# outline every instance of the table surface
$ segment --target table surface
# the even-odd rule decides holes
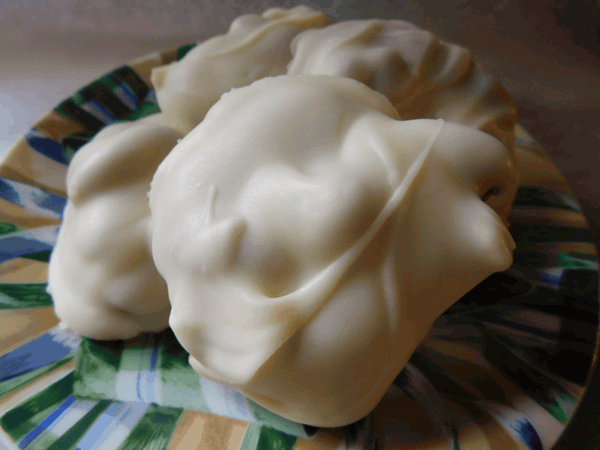
[[[0,16],[0,155],[19,136],[25,132],[36,118],[89,81],[139,56],[203,39],[225,31],[235,16],[248,13],[259,13],[271,6],[291,7],[303,3],[324,11],[336,20],[380,17],[408,20],[439,35],[446,40],[468,47],[483,67],[500,81],[517,102],[521,124],[539,141],[564,174],[580,202],[589,221],[597,249],[600,243],[600,28],[600,4],[593,1],[574,2],[555,0],[486,2],[470,0],[412,0],[371,2],[367,0],[275,1],[247,2],[199,0],[119,0],[44,0],[3,1]],[[597,448],[600,443],[600,410],[594,406],[600,403],[600,370],[595,370],[589,393],[557,450]]]

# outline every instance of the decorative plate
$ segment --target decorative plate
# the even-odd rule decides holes
[[[149,74],[152,68],[182,58],[194,44],[136,60],[90,83],[39,119],[25,136],[17,140],[0,163],[0,405],[0,438],[21,449],[92,450],[280,449],[315,450],[340,448],[407,448],[422,450],[549,450],[559,438],[585,392],[586,381],[597,347],[598,311],[597,258],[583,214],[562,176],[529,134],[518,126],[516,151],[522,171],[519,191],[510,218],[510,230],[517,244],[512,268],[486,279],[439,318],[430,333],[374,411],[360,422],[338,429],[318,429],[291,422],[269,412],[233,391],[200,378],[187,364],[187,355],[169,330],[126,341],[104,342],[82,339],[59,326],[46,291],[47,262],[59,228],[64,207],[66,170],[72,155],[108,123],[137,119],[159,111]]]

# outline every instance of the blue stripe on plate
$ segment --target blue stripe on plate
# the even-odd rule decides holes
[[[155,89],[154,91],[152,88],[147,94],[144,101],[153,103],[158,104],[158,102]]]
[[[67,200],[64,198],[36,187],[12,180],[6,178],[0,177],[0,197],[14,204],[18,205],[42,215],[55,218],[60,219],[66,205]]]
[[[537,278],[537,281],[546,285],[556,288],[560,287],[562,277],[564,270],[561,268],[553,268],[551,269],[535,271],[532,278]]]
[[[113,90],[115,94],[126,106],[132,110],[135,110],[139,105],[139,100],[135,94],[127,84],[123,83],[119,83]]]
[[[81,106],[82,109],[101,121],[106,124],[109,124],[117,122],[117,120],[113,114],[106,108],[101,104],[94,100],[92,100],[85,103]]]
[[[35,426],[32,430],[19,441],[18,446],[20,449],[24,449],[56,420],[65,412],[70,408],[72,404],[76,402],[75,396],[70,395],[61,405],[48,416],[39,424]]]
[[[146,359],[146,350],[151,354],[151,348],[143,348],[148,346],[150,334],[146,334],[144,337],[144,341],[142,346],[143,350],[140,353],[137,372],[136,383],[136,390],[137,396],[140,401],[145,402],[145,400],[142,394],[142,373],[144,370],[143,365],[145,365]]]
[[[154,394],[154,385],[158,380],[158,375],[156,371],[160,342],[164,333],[157,333],[155,334],[147,334],[144,339],[144,346],[151,345],[149,347],[140,352],[140,356],[137,375],[137,381],[136,386],[137,396],[140,401],[150,403],[158,402]],[[149,362],[149,367],[145,369],[147,362]]]
[[[38,152],[62,164],[67,164],[67,162],[62,144],[46,137],[37,130],[33,128],[24,136],[30,146]]]
[[[88,431],[77,445],[76,449],[81,450],[91,448],[98,440],[104,432],[114,421],[119,419],[119,413],[128,407],[122,403],[112,403],[101,415],[94,423],[92,427]]]
[[[521,138],[516,138],[515,143],[516,146],[527,147],[533,147],[531,148],[537,147],[537,144],[532,140],[528,140]]]
[[[527,417],[520,412],[511,408],[502,405],[492,404],[486,404],[482,402],[478,404],[485,410],[515,439],[526,445],[529,450],[544,450],[544,446],[538,433]]]
[[[56,327],[47,333],[29,342],[1,357],[0,358],[0,382],[4,382],[19,376],[26,374],[53,363],[76,351],[80,342],[80,338],[73,333],[60,327]]]
[[[59,231],[60,226],[50,226],[31,229],[0,237],[0,263],[15,258],[46,251],[52,251]]]
[[[540,438],[535,429],[529,421],[519,420],[513,423],[512,426],[516,433],[520,436],[522,441],[532,450],[543,450],[543,446]]]
[[[119,448],[124,440],[127,438],[131,431],[140,421],[149,407],[149,404],[139,403],[123,403],[122,406],[109,422],[102,427],[98,427],[98,422],[95,423],[78,444],[76,450],[115,450]]]
[[[149,371],[144,373],[144,384],[143,389],[146,396],[146,400],[151,403],[157,402],[154,393],[154,385],[157,381],[157,376],[156,369],[159,351],[159,346],[154,346],[150,351],[150,366]]]

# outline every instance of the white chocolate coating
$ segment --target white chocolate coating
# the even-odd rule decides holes
[[[319,426],[337,426],[359,420],[375,406],[428,331],[436,317],[488,275],[510,267],[514,243],[504,223],[507,207],[515,196],[515,166],[510,152],[501,142],[481,131],[439,120],[401,121],[388,99],[355,80],[327,76],[281,77],[267,78],[228,93],[210,110],[203,122],[177,145],[156,171],[149,196],[153,220],[152,247],[157,268],[168,284],[172,308],[170,324],[180,342],[190,353],[190,363],[202,375],[233,388],[275,412],[296,421]],[[503,192],[484,203],[481,198],[493,184],[501,187]]]
[[[108,126],[76,153],[69,167],[67,178],[68,201],[61,230],[49,264],[49,291],[53,298],[56,316],[67,326],[81,335],[99,339],[125,339],[146,331],[159,331],[167,327],[170,310],[166,284],[155,268],[150,251],[150,214],[147,198],[151,180],[157,167],[183,135],[159,123],[164,119],[157,115],[134,123],[125,123]]]
[[[218,101],[221,95],[233,88],[245,86],[260,78],[284,74],[291,57],[290,42],[300,32],[311,27],[323,27],[332,22],[324,13],[315,11],[306,6],[299,6],[288,10],[274,8],[268,10],[261,15],[243,15],[233,21],[227,34],[216,36],[200,44],[189,52],[181,61],[157,68],[152,71],[152,82],[156,90],[159,106],[166,116],[168,124],[186,134],[200,123],[211,106]]]
[[[358,80],[386,96],[398,110],[402,119],[427,118],[441,118],[449,122],[461,124],[482,130],[499,139],[512,150],[515,138],[516,106],[500,85],[483,72],[479,64],[475,63],[467,49],[440,40],[432,34],[404,21],[374,19],[341,22],[324,28],[304,31],[292,41],[293,58],[288,68],[288,75],[318,74],[346,77]]]

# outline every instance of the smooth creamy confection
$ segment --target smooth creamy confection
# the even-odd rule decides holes
[[[321,29],[307,30],[297,36],[292,43],[293,58],[288,68],[288,75],[304,74],[341,76],[358,80],[386,96],[399,112],[402,119],[427,118],[438,118],[479,129],[499,139],[512,150],[515,138],[514,129],[517,118],[516,105],[500,85],[482,70],[481,66],[474,62],[467,49],[440,40],[432,34],[405,21],[373,19],[341,22]]]
[[[49,264],[49,290],[54,302],[56,315],[66,326],[81,335],[99,339],[125,339],[146,331],[158,331],[167,328],[170,309],[166,284],[155,268],[150,251],[150,214],[147,195],[156,168],[182,136],[179,132],[160,124],[164,119],[159,114],[133,123],[122,123],[106,127],[76,153],[69,167],[67,178],[68,201],[58,239]]]
[[[177,145],[158,168],[151,187],[152,247],[156,266],[167,282],[172,306],[170,324],[182,345],[190,352],[190,362],[199,374],[235,389],[274,412],[295,421],[318,426],[338,426],[356,421],[373,409],[441,313],[487,276],[510,267],[514,243],[503,221],[516,192],[514,161],[508,148],[486,133],[439,119],[401,121],[396,110],[384,96],[351,79],[325,76],[283,76],[264,79],[224,95],[201,123]]]
[[[277,8],[269,9],[261,15],[246,15],[238,17],[233,21],[227,34],[216,36],[200,44],[189,52],[181,61],[154,69],[151,78],[156,91],[159,106],[166,115],[169,124],[186,134],[201,122],[209,108],[226,92],[233,88],[245,86],[260,78],[285,74],[287,65],[292,57],[290,46],[292,39],[300,32],[308,28],[318,28],[331,24],[331,19],[325,14],[314,10],[306,6],[299,6],[288,10]]]

